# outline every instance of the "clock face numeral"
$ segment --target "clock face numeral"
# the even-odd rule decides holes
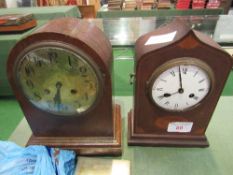
[[[36,60],[36,66],[38,67],[42,67],[42,61],[38,60]]]
[[[58,56],[57,52],[53,51],[49,51],[48,53],[48,57],[50,61],[50,63],[56,63],[57,61]]]
[[[152,100],[159,106],[165,109],[175,111],[180,111],[185,110],[194,106],[198,103],[205,98],[209,91],[210,87],[210,79],[206,71],[195,65],[183,65],[182,64],[169,68],[156,77],[152,83],[151,81],[152,86],[152,90],[151,94],[152,96]],[[161,80],[167,80],[166,81]]]
[[[183,67],[182,69],[182,73],[185,74],[187,74],[188,70],[188,68],[187,67]]]
[[[170,73],[174,78],[175,76],[175,72],[173,71],[174,70],[170,71]]]
[[[71,51],[65,49],[53,46],[55,47],[43,47],[32,50],[25,55],[17,68],[19,83],[22,88],[24,94],[25,94],[32,104],[41,109],[52,113],[68,115],[79,114],[83,112],[88,110],[95,102],[97,98],[99,91],[99,86],[100,86],[96,72],[94,69],[94,66],[90,65],[88,61]]]
[[[67,59],[65,64],[67,65],[68,69],[68,70],[73,71],[79,72],[79,63],[78,59],[70,55],[66,56],[67,58],[65,59]]]
[[[163,88],[156,88],[157,91],[163,91]]]
[[[82,66],[79,68],[80,73],[82,74],[86,74],[87,70],[86,67]]]
[[[70,56],[68,56],[68,63],[71,68],[72,66],[72,64]]]
[[[30,80],[26,80],[26,84],[29,88],[33,88],[34,86],[33,82]]]
[[[37,100],[41,100],[41,97],[39,93],[35,92],[34,91],[34,96]]]
[[[168,105],[171,103],[168,101],[167,101],[163,104]]]
[[[166,83],[167,81],[163,79],[160,79],[161,81]]]
[[[205,88],[202,88],[197,90],[200,92],[206,91],[205,90]]]
[[[29,76],[30,76],[35,73],[34,68],[30,65],[28,65],[24,67],[26,75]]]
[[[74,69],[78,69],[79,67],[79,61],[74,57],[73,59],[73,57],[69,55],[68,57],[67,55],[67,63],[65,64],[67,64],[69,68]]]
[[[193,76],[194,78],[198,73],[198,71],[196,71]]]
[[[203,79],[198,82],[199,83],[201,83],[205,81],[205,79]]]
[[[165,97],[162,95],[157,97],[160,101],[161,100]]]

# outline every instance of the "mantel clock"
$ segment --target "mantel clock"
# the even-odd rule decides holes
[[[92,24],[85,21],[72,18],[61,18],[49,22],[29,36],[17,43],[10,53],[7,66],[8,78],[14,93],[31,128],[33,134],[28,143],[29,145],[34,144],[39,144],[75,150],[79,155],[121,155],[121,118],[119,105],[113,105],[112,100],[111,73],[112,55],[112,50],[111,45],[107,38],[102,31]]]
[[[129,130],[128,133],[128,145],[134,145],[157,146],[188,146],[204,147],[209,146],[205,133],[230,71],[232,66],[232,58],[225,52],[212,39],[201,33],[191,29],[179,20],[175,20],[170,23],[154,31],[141,36],[136,42],[135,50],[136,54],[135,63],[135,80],[134,103],[134,108],[130,111],[128,121]]]

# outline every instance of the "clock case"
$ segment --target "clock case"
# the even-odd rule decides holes
[[[135,52],[135,67],[134,102],[134,108],[128,113],[128,145],[153,146],[168,146],[191,147],[207,147],[209,144],[205,132],[210,121],[212,115],[219,99],[225,83],[232,67],[232,57],[222,50],[220,46],[207,36],[197,31],[193,30],[178,19],[176,19],[170,23],[142,36],[136,41]],[[166,110],[153,103],[150,96],[150,83],[149,81],[155,70],[157,70],[164,64],[168,62],[172,62],[177,58],[182,58],[184,57],[190,57],[201,61],[208,65],[213,70],[213,80],[209,94],[196,106],[188,110],[175,112]],[[170,122],[194,122],[190,133],[167,132],[167,127]],[[172,41],[156,44],[144,45],[150,37],[167,34],[176,31],[176,35]]]
[[[30,145],[45,145],[53,147],[58,147],[75,150],[80,155],[121,155],[121,117],[120,106],[112,103],[111,69],[113,60],[111,44],[103,32],[94,25],[83,20],[79,20],[74,18],[61,18],[49,22],[40,28],[31,35],[20,41],[16,45],[12,50],[8,58],[7,69],[8,78],[14,93],[31,128],[33,134],[27,144]],[[72,47],[73,51],[76,47],[76,53],[80,55],[79,51],[85,53],[95,65],[96,71],[100,72],[102,81],[102,93],[98,98],[97,102],[93,108],[80,116],[73,115],[71,116],[56,116],[56,115],[39,109],[30,103],[28,99],[24,96],[22,91],[17,83],[16,71],[15,70],[18,55],[29,47],[47,42],[54,42],[67,47],[67,48]]]

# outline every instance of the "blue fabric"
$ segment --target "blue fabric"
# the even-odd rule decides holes
[[[73,151],[62,150],[57,148],[51,148],[44,146],[29,146],[25,148],[19,146],[11,142],[5,141],[0,141],[0,175],[57,175],[73,175],[75,170],[75,160],[76,156]]]

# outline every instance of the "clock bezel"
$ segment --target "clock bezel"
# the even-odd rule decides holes
[[[151,75],[147,82],[147,97],[148,95],[151,103],[152,103],[161,109],[165,111],[176,113],[185,112],[193,109],[197,107],[211,94],[214,88],[215,84],[215,80],[213,71],[206,63],[201,60],[197,58],[189,57],[181,57],[179,58],[175,58],[168,61],[159,66]],[[209,79],[210,83],[210,87],[208,92],[203,99],[196,104],[185,109],[181,110],[173,110],[164,108],[156,103],[152,96],[152,91],[154,82],[157,80],[162,73],[171,68],[180,65],[193,65],[201,69],[206,73]]]
[[[78,117],[82,116],[93,110],[100,100],[102,95],[103,95],[103,84],[104,82],[102,74],[100,70],[96,64],[91,58],[90,56],[85,53],[81,49],[76,47],[73,45],[59,41],[49,40],[45,40],[40,42],[34,43],[31,45],[27,47],[16,57],[13,70],[13,74],[15,78],[16,81],[16,85],[22,93],[24,97],[28,102],[30,104],[39,110],[43,111],[44,112],[52,114],[52,115],[62,117],[62,116],[69,117],[74,117],[72,116]],[[20,83],[18,76],[18,70],[21,63],[24,59],[25,55],[34,50],[41,48],[42,47],[51,47],[66,50],[76,56],[76,58],[77,58],[81,59],[91,67],[95,73],[98,82],[97,93],[96,97],[92,105],[84,111],[80,113],[76,112],[67,114],[56,112],[45,110],[41,108],[40,108],[32,103],[24,92],[24,91]]]

